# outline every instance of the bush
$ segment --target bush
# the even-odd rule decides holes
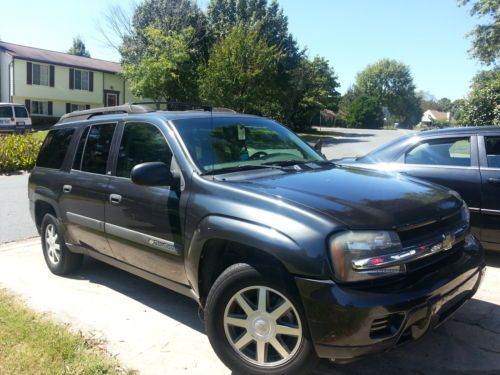
[[[29,170],[34,167],[39,150],[44,140],[33,134],[11,134],[13,135],[0,136],[0,173],[3,173],[18,170]]]
[[[347,123],[350,128],[360,128],[379,129],[383,127],[384,123],[382,110],[376,98],[367,96],[361,95],[352,102],[347,115]]]

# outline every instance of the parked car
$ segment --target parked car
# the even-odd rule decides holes
[[[417,339],[429,329],[442,323],[477,291],[484,271],[484,254],[480,244],[469,231],[469,212],[461,197],[447,189],[418,180],[363,169],[340,167],[326,160],[291,131],[269,119],[240,114],[209,111],[161,112],[133,104],[104,109],[95,109],[67,114],[49,131],[29,180],[29,199],[32,216],[41,235],[44,258],[51,272],[61,276],[79,268],[83,253],[195,299],[204,310],[208,338],[221,360],[237,374],[302,374],[313,368],[318,356],[341,362],[389,349],[408,340]]]
[[[467,203],[472,217],[472,231],[487,250],[500,251],[500,126],[492,127],[472,127],[454,128],[426,131],[404,136],[377,149],[363,157],[352,159],[344,159],[337,162],[344,165],[353,164],[361,167],[394,171],[443,185],[458,192]]]
[[[32,131],[32,121],[27,110],[25,106],[20,104],[6,103],[0,103],[0,133],[23,133],[27,131]]]

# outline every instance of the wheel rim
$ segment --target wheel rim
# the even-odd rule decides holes
[[[298,312],[289,299],[274,289],[264,286],[253,286],[238,291],[230,300],[226,307],[224,315],[224,327],[226,336],[233,349],[246,361],[258,366],[267,367],[273,367],[282,365],[290,361],[296,354],[302,341],[303,336],[302,326]]]
[[[47,255],[49,260],[52,264],[56,265],[60,262],[61,256],[61,249],[57,232],[53,224],[48,224],[45,231],[45,240]]]

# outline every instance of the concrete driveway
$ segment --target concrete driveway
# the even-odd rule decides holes
[[[139,370],[142,375],[177,374],[223,375],[231,373],[218,359],[212,351],[197,313],[197,305],[187,298],[119,270],[93,260],[87,260],[82,269],[71,277],[56,277],[49,272],[44,264],[39,238],[0,245],[0,285],[19,294],[34,309],[46,312],[55,319],[106,341],[108,350],[119,358],[125,366]],[[467,303],[450,321],[421,339],[388,353],[373,356],[349,365],[333,365],[324,361],[314,375],[339,374],[432,374],[500,374],[500,254],[489,254],[486,279],[474,299]]]

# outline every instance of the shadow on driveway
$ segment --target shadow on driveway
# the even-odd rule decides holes
[[[323,360],[313,375],[337,374],[341,375],[354,374],[372,375],[379,374],[422,374],[459,375],[472,374],[491,375],[500,373],[500,306],[473,298],[457,312],[452,319],[437,329],[430,332],[421,339],[386,353],[370,356],[353,363],[340,365]],[[93,259],[86,259],[83,268],[71,278],[84,280],[105,286],[129,297],[201,333],[205,332],[204,325],[198,317],[198,305],[190,299],[167,289]],[[488,254],[488,263],[493,267],[500,267],[500,254]]]

